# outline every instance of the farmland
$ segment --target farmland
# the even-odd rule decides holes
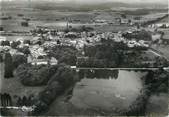
[[[138,12],[140,11],[144,11],[141,9],[139,10],[135,8],[130,8],[124,7],[122,11],[118,10],[118,9],[119,8],[115,9],[119,11],[110,10],[112,9],[106,10],[95,10],[87,11],[87,12],[82,10],[80,11],[72,11],[74,10],[62,11],[61,9],[57,9],[58,6],[52,8],[49,4],[50,8],[51,9],[44,9],[42,10],[43,7],[36,6],[35,4],[30,8],[28,4],[26,5],[16,5],[18,4],[10,6],[12,5],[5,6],[5,4],[4,3],[4,7],[1,8],[1,11],[0,18],[6,17],[10,17],[11,18],[5,20],[1,20],[1,26],[5,27],[4,28],[4,31],[23,31],[28,32],[33,29],[37,26],[45,26],[49,27],[53,26],[56,28],[61,27],[57,25],[59,24],[57,23],[68,21],[74,23],[93,23],[93,21],[103,19],[101,20],[105,20],[115,22],[115,18],[120,18],[121,14],[125,13],[127,18],[132,20],[134,22],[136,21],[132,18],[139,17],[137,16],[141,17],[140,21],[146,21],[151,19],[155,19],[162,16],[167,11],[163,10],[159,10],[154,11],[150,9],[150,10],[145,11],[148,13],[144,14]],[[127,29],[127,27],[125,26],[107,26],[109,25],[100,27],[94,26],[95,29],[99,31],[102,30],[107,29],[107,31],[112,31],[113,29],[119,31],[122,29]],[[30,26],[26,27],[21,26],[21,22],[27,20],[28,20]],[[136,16],[131,14],[130,15],[131,10],[130,9],[137,14]],[[61,8],[64,9],[64,7]],[[123,11],[127,10],[126,11],[126,12]]]

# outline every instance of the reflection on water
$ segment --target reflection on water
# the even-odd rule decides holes
[[[114,71],[110,70],[81,70],[80,69],[79,74],[80,79],[84,78],[88,78],[93,79],[93,78],[102,79],[111,79],[109,78],[117,79],[118,77],[119,71],[117,70],[112,70]]]
[[[76,84],[73,90],[73,95],[69,102],[73,104],[75,107],[85,109],[91,109],[95,108],[100,109],[104,111],[107,111],[114,112],[119,109],[120,110],[127,110],[130,105],[134,102],[139,95],[140,91],[143,87],[141,79],[141,77],[147,74],[142,72],[138,72],[130,71],[132,72],[127,71],[119,70],[121,71],[115,70],[117,71],[106,71],[100,70],[102,71],[98,71],[84,70],[86,71],[81,71],[80,70],[79,75],[84,78],[79,82],[77,83]]]

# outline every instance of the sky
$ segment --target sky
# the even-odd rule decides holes
[[[84,3],[88,3],[93,2],[91,3],[96,3],[101,2],[99,3],[104,2],[116,2],[131,3],[163,3],[167,4],[168,2],[168,0],[43,0],[45,1],[49,1],[64,2],[75,2]],[[12,0],[0,0],[1,1],[14,1]],[[42,1],[40,0],[31,0],[32,1]],[[25,0],[21,0],[22,1],[27,1]],[[16,0],[18,1],[20,1],[18,0]],[[26,0],[28,1],[30,1],[28,0]]]
[[[168,0],[59,0],[60,1],[71,1],[84,2],[91,2],[91,1],[95,2],[99,2],[103,1],[106,2],[104,1],[111,2],[125,2],[123,3],[132,2],[163,2],[167,3]],[[56,0],[54,0],[56,1],[58,1]]]

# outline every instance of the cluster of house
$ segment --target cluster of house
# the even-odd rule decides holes
[[[44,47],[37,44],[35,45],[33,45],[29,46],[30,53],[28,57],[27,58],[27,62],[32,64],[33,65],[43,65],[41,64],[47,65],[48,64],[53,65],[57,65],[58,61],[53,57],[49,58],[47,55],[47,53],[44,49]]]
[[[169,28],[169,23],[155,23],[157,24],[152,24],[147,27],[156,28]]]
[[[169,44],[169,23],[155,23],[157,24],[152,24],[148,26],[150,28],[155,30],[157,30],[153,32],[159,32],[161,33],[153,33],[152,36],[152,40],[154,41],[155,40],[159,40],[159,43],[165,44]]]
[[[136,41],[135,39],[129,40],[126,39],[122,36],[123,32],[114,33],[112,32],[98,32],[94,31],[88,32],[67,32],[67,33],[60,31],[58,31],[54,34],[56,35],[51,35],[50,30],[47,33],[49,34],[45,37],[43,33],[43,38],[48,39],[43,43],[43,47],[52,47],[58,45],[62,45],[73,46],[77,48],[79,51],[79,49],[83,49],[84,45],[88,45],[94,44],[101,41],[101,39],[111,39],[115,41],[116,42],[123,42],[127,44],[127,46],[131,48],[137,46],[149,47],[149,42],[142,40]],[[132,33],[136,30],[129,30],[125,32]],[[37,39],[34,40],[37,41]]]
[[[94,23],[99,23],[113,25],[133,25],[132,20],[132,18],[130,17],[128,17],[124,14],[118,14],[120,15],[116,14],[115,17],[110,15],[111,14],[104,13],[101,15],[98,14],[95,18]]]
[[[30,45],[29,47],[30,53],[27,58],[27,62],[32,64],[33,65],[43,65],[41,64],[45,65],[49,65],[47,64],[52,65],[57,65],[58,63],[57,59],[53,57],[48,57],[47,53],[44,49],[44,47],[37,44],[35,45]]]
[[[24,53],[20,51],[19,50],[19,49],[23,49],[23,47],[27,47],[30,51],[30,53],[27,57],[27,62],[33,65],[39,65],[44,64],[57,65],[58,63],[58,61],[53,57],[49,58],[48,56],[47,58],[47,54],[44,50],[44,47],[37,44],[24,44],[23,41],[24,43],[23,39],[19,38],[17,40],[13,41],[9,41],[9,45],[2,46],[1,44],[0,49],[0,51],[1,53],[8,52],[13,56],[14,55],[24,55]],[[11,47],[11,43],[13,42],[17,42],[18,40],[20,43],[17,47],[16,49]],[[8,40],[4,37],[3,39],[1,36],[0,40],[0,44],[2,41],[6,41]]]
[[[61,31],[56,32],[55,35],[52,35],[50,31],[50,30],[46,33],[48,34],[38,34],[31,40],[31,44],[33,45],[25,44],[23,43],[23,39],[18,39],[15,41],[19,41],[22,43],[18,46],[21,48],[25,46],[28,46],[30,50],[32,55],[34,58],[38,58],[38,56],[44,56],[47,54],[44,52],[44,48],[55,47],[53,46],[62,45],[73,46],[77,48],[79,51],[79,49],[83,49],[84,45],[88,45],[94,44],[101,41],[101,39],[111,39],[115,41],[116,42],[123,42],[127,44],[129,46],[127,47],[143,46],[148,47],[148,45],[145,41],[141,40],[138,43],[135,39],[131,40],[128,40],[123,37],[122,36],[122,32],[115,33],[111,32],[106,32],[102,33],[94,31],[90,32],[70,32],[66,33]],[[5,41],[7,39],[3,38],[1,38],[0,37],[1,41]],[[5,46],[5,47],[2,48],[8,49],[10,48]],[[128,31],[128,33],[132,33],[132,31]],[[12,43],[11,41],[10,43]]]
[[[116,42],[122,42],[124,43],[130,48],[141,46],[142,47],[149,47],[150,43],[150,41],[141,40],[131,39],[130,40],[123,37],[122,34],[127,32],[128,33],[132,33],[135,31],[139,31],[142,29],[137,29],[135,28],[128,30],[125,32],[123,32],[119,31],[118,33],[110,32],[98,32],[94,31],[88,32],[71,32],[57,31],[53,29],[52,29],[43,28],[41,29],[37,31],[35,29],[34,34],[34,38],[31,40],[30,41],[31,44],[25,43],[27,44],[25,44],[23,39],[20,38],[16,40],[21,42],[19,46],[18,44],[18,48],[22,48],[26,46],[28,47],[30,51],[30,55],[28,57],[28,62],[31,63],[33,64],[31,65],[40,64],[49,64],[49,63],[53,65],[57,64],[57,60],[54,58],[53,58],[49,60],[49,57],[47,57],[47,52],[44,50],[47,48],[51,48],[59,45],[60,46],[64,45],[69,46],[73,46],[77,48],[78,50],[82,50],[83,49],[85,45],[93,45],[100,42],[102,38],[103,39],[111,39],[115,41]],[[9,46],[0,46],[0,51],[5,51],[10,50],[11,54],[24,54],[12,48]],[[152,33],[152,40],[156,40],[161,38],[161,34],[157,33]],[[5,41],[6,41],[6,38],[1,36],[0,38],[0,42]],[[13,41],[10,41],[10,45],[12,42]]]

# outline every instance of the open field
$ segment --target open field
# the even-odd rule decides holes
[[[169,16],[165,18],[158,22],[156,23],[169,23]]]
[[[3,20],[2,19],[0,23],[3,28],[4,26],[4,30],[7,31],[23,31],[28,32],[33,29],[38,25],[43,26],[54,26],[58,25],[57,22],[64,22],[68,21],[74,23],[91,23],[95,20],[105,20],[114,22],[116,17],[117,18],[121,17],[121,14],[125,13],[124,11],[119,11],[117,12],[109,10],[107,11],[94,11],[94,10],[89,12],[79,11],[62,11],[55,9],[48,9],[42,10],[34,7],[30,8],[27,6],[19,6],[15,5],[10,8],[8,8],[9,6],[8,5],[6,9],[5,7],[1,9],[0,18],[7,17],[11,17],[11,19]],[[138,15],[140,17],[141,17],[140,21],[145,21],[163,16],[166,12],[164,11],[157,10],[156,12],[148,12],[148,14],[145,14],[139,15],[139,12]],[[119,30],[117,31],[122,30],[128,29],[127,26],[110,26],[106,25],[108,26],[98,27],[93,27],[97,30],[99,31],[106,30],[104,31]],[[26,27],[21,26],[21,22],[27,19],[28,19],[29,21],[29,25],[30,26]],[[127,14],[126,12],[126,16],[127,18],[133,20],[134,22],[136,21],[132,18],[136,16],[135,15]],[[137,12],[137,9],[136,8],[132,8],[135,9]],[[164,19],[165,22],[168,19]]]
[[[3,20],[1,23],[1,24],[4,28],[5,31],[23,31],[28,32],[33,29],[37,26],[53,27],[55,28],[62,29],[66,28],[66,22],[65,18],[69,17],[68,18],[69,20],[73,22],[76,21],[76,23],[69,24],[73,27],[84,25],[92,27],[97,31],[105,32],[106,31],[111,31],[116,32],[125,30],[130,28],[130,27],[123,25],[113,25],[95,26],[95,24],[85,24],[85,23],[93,21],[95,19],[99,19],[104,18],[104,20],[114,20],[116,16],[112,17],[112,15],[110,14],[100,15],[96,16],[95,14],[89,13],[84,14],[82,13],[78,13],[64,12],[64,16],[62,12],[55,13],[55,15],[48,11],[47,13],[44,12],[42,13],[43,15],[39,17],[38,15],[34,16],[36,14],[32,13],[32,16],[30,16],[30,13],[28,16],[24,15],[27,17],[31,17],[32,17],[30,21],[29,22],[29,27],[24,27],[20,24],[22,20],[16,20],[21,18],[19,18],[7,20]],[[47,18],[49,19],[44,19]],[[84,24],[82,23],[85,22]],[[62,16],[59,16],[60,15]],[[51,16],[53,17],[50,17]],[[64,20],[61,20],[62,19]]]
[[[39,12],[41,11],[25,11],[18,13],[17,10],[15,11],[4,11],[4,12],[7,16],[11,16],[13,18],[11,19],[5,20],[1,20],[1,24],[4,28],[5,31],[28,31],[34,28],[39,24],[41,25],[45,25],[45,21],[47,23],[52,22],[54,23],[58,21],[66,21],[67,19],[70,20],[79,20],[83,22],[89,22],[93,19],[94,15],[95,14],[89,13],[83,13],[69,12],[65,12],[49,11]],[[21,26],[21,22],[22,22],[24,18],[30,19],[29,23],[29,27],[25,27]],[[25,16],[21,17],[17,16],[17,14],[22,14]]]
[[[102,26],[98,26],[94,27],[95,30],[101,32],[113,32],[117,33],[119,31],[125,31],[129,29],[131,29],[131,27],[126,25],[104,25]]]
[[[12,41],[19,39],[24,40],[30,40],[34,37],[30,36],[5,36],[7,40]]]

